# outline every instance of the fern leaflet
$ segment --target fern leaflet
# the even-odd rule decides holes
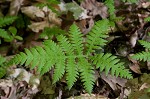
[[[6,39],[10,39],[10,35],[6,32],[8,31],[3,30],[5,29],[0,29],[0,37]]]
[[[7,17],[0,17],[0,27],[4,27],[4,26],[12,24],[17,18],[16,16],[11,16]]]
[[[6,73],[6,68],[4,66],[4,62],[7,60],[5,58],[0,55],[0,78],[2,78]]]
[[[144,47],[148,49],[150,49],[150,42],[145,41],[143,40],[139,40],[139,43]]]
[[[132,78],[132,76],[128,70],[124,68],[123,64],[124,65],[122,62],[118,62],[121,60],[117,59],[117,57],[116,56],[112,56],[112,55],[108,53],[106,54],[102,53],[97,55],[96,55],[93,57],[92,58],[93,62],[96,66],[97,69],[100,68],[100,72],[101,72],[105,70],[106,76],[109,72],[110,70],[111,74],[111,75],[115,75],[116,77],[120,75],[122,77],[130,79]]]
[[[150,42],[145,41],[143,40],[139,40],[140,44],[144,46],[143,47],[147,48],[148,50],[149,51],[144,51],[134,54],[136,55],[131,56],[132,58],[138,60],[143,61],[141,60],[146,61],[150,61],[150,51],[149,53],[150,47]]]
[[[105,20],[100,21],[96,22],[96,23],[92,29],[89,33],[89,35],[87,37],[87,54],[91,54],[90,53],[95,51],[95,49],[101,48],[101,46],[105,45],[107,41],[103,38],[105,38],[108,37],[107,32],[108,34],[109,22],[106,18]]]

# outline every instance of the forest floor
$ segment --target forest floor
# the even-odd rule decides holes
[[[60,81],[55,84],[52,84],[52,79],[53,69],[39,78],[36,73],[37,69],[36,68],[31,70],[23,65],[14,65],[9,68],[5,76],[0,79],[0,93],[1,99],[67,99],[116,99],[150,99],[150,63],[136,60],[129,57],[135,54],[145,50],[143,46],[137,40],[143,40],[150,41],[150,37],[148,34],[150,31],[150,19],[145,19],[150,16],[150,1],[146,0],[138,0],[135,3],[123,2],[123,0],[114,0],[115,10],[114,15],[119,18],[115,22],[115,27],[110,27],[111,30],[107,39],[109,42],[104,47],[103,51],[117,56],[121,61],[125,63],[125,68],[129,69],[133,76],[133,79],[126,79],[124,78],[111,76],[110,74],[106,76],[103,72],[99,74],[98,72],[94,75],[96,80],[92,92],[90,96],[84,89],[81,81],[77,80],[74,86],[69,91],[67,88],[67,84],[64,76]],[[83,34],[86,36],[93,26],[96,21],[104,19],[111,17],[107,7],[104,2],[107,1],[113,1],[111,0],[60,0],[59,2],[55,2],[58,0],[0,0],[0,18],[6,16],[17,16],[17,19],[12,23],[0,28],[4,29],[9,32],[12,36],[11,40],[4,39],[2,35],[3,34],[0,30],[0,55],[4,57],[8,60],[16,54],[24,51],[24,48],[30,48],[36,46],[41,46],[43,41],[46,39],[50,39],[55,40],[57,35],[64,34],[62,30],[68,31],[70,26],[74,23],[78,26]],[[57,26],[57,29],[45,29],[48,28],[52,28]],[[73,6],[76,10],[72,10]],[[33,79],[37,81],[32,82]],[[67,5],[65,9],[65,5]],[[133,0],[126,0],[131,1]]]

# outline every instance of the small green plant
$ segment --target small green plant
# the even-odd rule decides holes
[[[69,34],[69,36],[65,36],[61,35],[57,36],[57,42],[55,42],[51,40],[47,40],[43,42],[43,46],[42,47],[38,46],[30,49],[25,49],[25,53],[21,52],[12,58],[7,64],[7,65],[18,64],[27,66],[30,65],[31,69],[35,68],[36,65],[39,73],[40,72],[42,75],[47,72],[54,68],[53,83],[55,83],[58,81],[66,74],[66,78],[69,89],[73,88],[72,87],[79,77],[83,83],[85,90],[89,93],[91,93],[93,88],[94,82],[94,70],[96,69],[100,69],[100,74],[103,70],[106,74],[111,73],[111,75],[119,76],[130,79],[132,76],[128,70],[123,66],[124,62],[118,62],[121,60],[109,53],[103,53],[97,54],[95,53],[95,49],[99,49],[106,44],[107,41],[104,39],[109,36],[107,34],[109,31],[109,21],[106,19],[97,22],[96,23],[92,29],[85,38],[76,25],[74,24],[70,27]]]
[[[0,41],[1,43],[1,38],[2,38],[5,40],[3,41],[10,42],[15,39],[20,40],[22,40],[22,37],[16,35],[17,31],[18,30],[14,27],[10,27],[8,28],[10,29],[6,30],[2,28],[13,23],[17,18],[18,17],[12,16],[8,17],[0,17]]]

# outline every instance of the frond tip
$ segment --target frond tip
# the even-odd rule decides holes
[[[132,58],[140,61],[144,60],[142,61],[150,61],[150,42],[145,41],[143,40],[139,40],[139,43],[144,47],[149,50],[145,51],[143,51],[135,54],[132,56],[130,57]]]
[[[108,53],[106,54],[103,53],[96,55],[92,57],[93,62],[96,66],[96,69],[100,68],[100,72],[105,71],[106,75],[109,73],[110,70],[111,75],[115,75],[116,77],[120,76],[126,78],[131,79],[132,77],[131,73],[126,69],[125,69],[123,65],[125,64],[121,62],[118,62],[121,60],[117,59],[117,57],[115,56],[111,56],[113,55]]]
[[[0,27],[5,27],[3,26],[9,25],[14,22],[17,18],[16,16],[10,16],[8,17],[0,17]]]

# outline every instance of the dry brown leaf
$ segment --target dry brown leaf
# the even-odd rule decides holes
[[[32,6],[28,6],[30,7],[22,7],[21,9],[22,13],[26,14],[26,15],[32,19],[34,19],[38,17],[43,18],[45,17],[45,15],[43,11],[38,7]]]
[[[117,84],[121,86],[122,87],[124,87],[126,82],[127,82],[127,80],[119,77],[111,76],[109,73],[106,77],[106,75],[103,71],[101,74],[101,78],[110,85],[110,86],[113,90],[117,90],[118,89]]]
[[[149,88],[150,86],[149,84],[146,83],[142,84],[142,85],[139,90],[140,91],[146,88]]]
[[[43,21],[41,22],[36,22],[30,23],[32,24],[27,26],[33,31],[37,33],[41,30],[42,30],[46,27],[52,27],[53,25],[54,24],[50,25],[48,21]]]
[[[150,2],[144,2],[146,3],[142,3],[142,7],[145,8],[146,8],[150,7]]]
[[[47,8],[49,7],[43,7],[43,11],[47,12],[48,14],[48,20],[49,22],[59,26],[61,25],[61,19],[58,18],[55,13],[54,13],[49,9]]]
[[[140,68],[138,64],[133,64],[129,66],[132,71],[138,74],[141,74],[141,72]]]
[[[9,98],[7,99],[32,99],[31,97],[39,91],[38,88],[37,88],[40,83],[39,77],[35,76],[32,74],[26,71],[25,69],[17,68],[18,69],[14,69],[12,73],[11,71],[9,75],[9,72],[8,75],[7,79],[9,80],[1,79],[0,80],[0,88],[5,94],[2,96],[1,94],[1,98],[5,99]]]
[[[32,21],[30,26],[29,24],[28,26],[32,31],[33,31],[37,33],[44,29],[46,27],[53,27],[55,25],[60,26],[61,24],[61,19],[58,18],[55,13],[54,13],[46,6],[40,9],[40,8],[33,6],[28,6],[30,7],[25,7],[21,8],[22,12],[23,13],[25,14],[32,19],[41,18],[45,21],[35,22]]]
[[[138,34],[136,30],[135,33],[130,36],[130,43],[132,48],[135,47],[136,43],[138,39]]]
[[[74,96],[73,98],[73,96],[67,99],[108,99],[110,98],[100,95],[90,94],[92,95],[86,94],[82,94],[79,96]]]
[[[108,8],[102,3],[98,2],[95,0],[86,0],[81,3],[81,7],[82,7],[87,10],[88,16],[96,17],[94,16],[99,15],[103,18],[107,18],[108,16],[108,11],[107,13]]]
[[[19,11],[24,0],[12,0],[10,6],[9,10],[8,15],[12,16],[16,16],[18,14],[18,10]]]
[[[150,69],[150,62],[147,62],[147,65],[149,71]]]
[[[76,22],[78,26],[81,30],[81,31],[83,34],[87,34],[91,29],[94,25],[94,21],[91,17],[90,19],[84,19],[78,22]]]
[[[134,72],[138,74],[141,74],[141,72],[139,64],[137,60],[131,58],[131,56],[135,55],[133,54],[129,54],[128,59],[132,62],[129,66],[130,69]]]

